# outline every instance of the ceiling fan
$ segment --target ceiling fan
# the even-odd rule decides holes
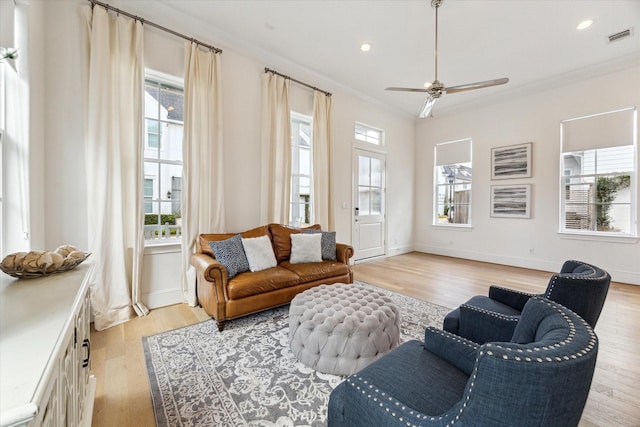
[[[438,10],[444,0],[431,0],[431,4],[435,9],[435,78],[433,82],[429,84],[425,84],[425,87],[421,88],[388,87],[384,90],[393,91],[418,92],[427,93],[427,97],[421,109],[419,116],[421,118],[427,117],[430,113],[437,99],[441,97],[445,92],[449,94],[505,84],[510,80],[507,78],[502,78],[448,87],[438,80]]]

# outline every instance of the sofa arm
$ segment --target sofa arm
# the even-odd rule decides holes
[[[211,282],[226,283],[228,274],[226,268],[219,262],[207,254],[200,253],[196,253],[191,255],[191,263],[204,278],[206,280]]]
[[[479,344],[483,344],[487,342],[509,342],[521,316],[515,315],[506,315],[465,304],[460,305],[460,318],[458,335]]]
[[[524,306],[531,297],[535,296],[534,294],[526,293],[498,286],[492,285],[489,290],[489,298],[509,306],[521,312]]]
[[[354,256],[354,251],[352,246],[340,243],[336,243],[336,253],[337,261],[341,262],[347,265],[350,265],[349,259]]]
[[[471,341],[454,334],[432,327],[427,327],[425,331],[425,340],[424,345],[425,349],[437,356],[455,366],[466,374],[471,375],[476,361],[479,345]]]

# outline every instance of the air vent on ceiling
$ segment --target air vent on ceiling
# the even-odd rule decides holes
[[[633,35],[633,27],[626,29],[617,33],[609,35],[608,40],[610,43],[616,41],[629,37]]]

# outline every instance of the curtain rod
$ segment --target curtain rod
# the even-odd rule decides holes
[[[282,77],[309,88],[316,90],[325,94],[326,96],[331,97],[332,95],[331,93],[323,90],[311,85],[298,80],[294,79],[289,76],[283,74],[269,68],[265,67],[264,72],[267,73],[271,73]]]
[[[135,15],[129,13],[105,3],[95,0],[88,0],[93,6],[98,5],[106,9],[106,10],[110,10],[128,17],[141,22],[143,25],[146,24],[176,36],[197,44],[217,53],[222,53],[222,50],[212,45],[207,44],[200,41],[194,38],[185,35],[147,20]]]

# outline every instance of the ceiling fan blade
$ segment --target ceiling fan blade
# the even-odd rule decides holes
[[[424,102],[420,112],[419,114],[419,118],[424,118],[429,116],[434,105],[438,98],[435,98],[430,95],[428,95]]]
[[[428,88],[412,88],[394,87],[388,87],[384,90],[391,91],[397,91],[414,92],[418,92],[423,93],[428,92]]]
[[[506,84],[510,80],[507,78],[500,78],[492,80],[485,81],[472,83],[449,87],[445,88],[444,91],[449,94],[450,93],[454,93],[478,89],[500,85]]]

